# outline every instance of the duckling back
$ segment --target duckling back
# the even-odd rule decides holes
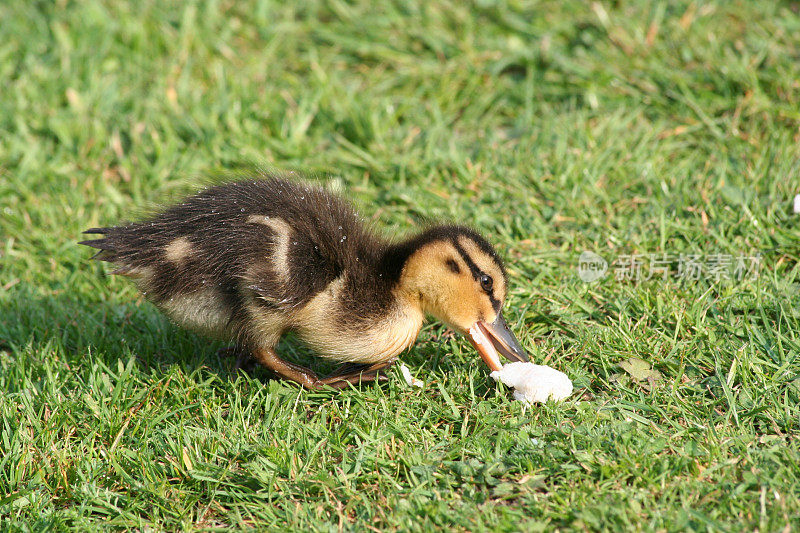
[[[80,243],[100,249],[94,258],[114,263],[117,268],[112,273],[133,277],[145,295],[181,326],[222,337],[237,337],[260,342],[275,341],[284,330],[291,328],[297,312],[339,278],[349,297],[341,299],[359,310],[355,319],[385,311],[391,304],[390,281],[374,275],[384,249],[383,243],[367,231],[350,205],[321,188],[297,184],[276,177],[232,183],[209,188],[147,220],[111,227],[90,229],[85,233],[100,234],[101,238]],[[331,319],[354,320],[353,314],[344,310],[330,309]]]

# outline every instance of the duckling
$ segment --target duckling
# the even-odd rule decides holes
[[[132,277],[142,293],[179,326],[219,339],[229,339],[278,376],[312,389],[328,386],[336,388],[374,380],[415,342],[427,314],[466,335],[492,370],[501,370],[499,353],[512,361],[528,361],[527,355],[508,328],[501,311],[507,292],[507,276],[503,263],[492,246],[474,230],[458,225],[436,225],[401,241],[386,240],[367,228],[348,202],[321,187],[298,183],[274,175],[210,187],[143,221],[85,231],[103,237],[79,243],[99,250],[93,258],[115,264],[112,274]],[[320,379],[311,369],[284,360],[275,350],[280,338],[290,330],[321,357],[343,363],[332,375]]]

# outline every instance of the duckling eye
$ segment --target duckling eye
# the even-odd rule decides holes
[[[485,274],[483,274],[480,278],[480,282],[481,286],[484,291],[489,292],[492,290],[493,283],[493,279],[489,276]]]

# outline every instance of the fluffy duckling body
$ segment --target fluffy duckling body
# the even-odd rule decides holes
[[[528,360],[502,320],[500,310],[506,294],[506,272],[494,249],[476,232],[461,226],[436,226],[402,242],[389,242],[368,231],[349,203],[322,188],[290,182],[278,177],[243,181],[211,187],[144,221],[86,231],[104,237],[80,243],[100,249],[94,258],[115,263],[114,273],[133,278],[145,296],[180,326],[219,338],[231,339],[280,376],[312,389],[326,385],[337,387],[372,379],[415,341],[426,314],[431,314],[466,333],[493,368],[498,365],[496,352],[487,357],[475,338],[488,333],[492,345],[512,360]],[[274,349],[282,335],[291,330],[322,357],[346,363],[340,372],[321,380],[309,369],[282,360]]]

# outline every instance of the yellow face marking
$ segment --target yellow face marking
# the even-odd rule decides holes
[[[288,260],[289,242],[291,234],[291,228],[282,218],[260,215],[250,215],[247,220],[247,223],[256,223],[268,226],[274,232],[274,247],[272,260],[273,268],[285,282],[289,277],[289,264]]]
[[[480,270],[493,278],[493,293],[495,298],[502,302],[505,300],[506,293],[505,280],[502,272],[500,268],[492,258],[481,250],[472,240],[461,235],[458,240],[460,245]]]
[[[169,243],[164,250],[166,258],[174,264],[179,265],[183,263],[187,257],[191,255],[193,248],[192,244],[186,237],[178,237]]]
[[[417,298],[424,312],[430,314],[452,326],[463,331],[467,330],[480,320],[490,322],[494,321],[497,315],[489,296],[482,288],[479,281],[474,278],[471,271],[456,247],[449,241],[434,241],[420,248],[408,260],[401,276],[400,292],[406,294],[408,298]],[[493,279],[493,293],[495,298],[501,301],[505,298],[505,282],[499,266],[472,241],[461,237],[458,244],[474,264]],[[450,259],[458,266],[459,272],[455,273],[448,264]]]
[[[399,291],[407,298],[416,300],[424,313],[430,314],[454,327],[464,330],[469,327],[478,319],[479,309],[479,295],[476,290],[476,285],[469,270],[452,243],[437,241],[425,245],[415,252],[407,261],[402,274]],[[459,267],[459,273],[454,273],[447,264],[448,259],[453,259]]]

